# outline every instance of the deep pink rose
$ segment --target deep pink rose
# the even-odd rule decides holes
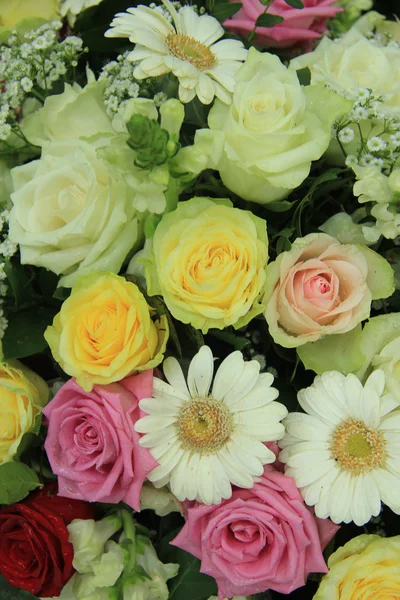
[[[245,596],[260,593],[268,589],[287,594],[304,585],[310,572],[326,573],[327,569],[322,553],[323,549],[339,528],[329,520],[317,519],[304,503],[293,479],[267,465],[263,475],[252,489],[235,489],[231,498],[218,505],[208,506],[197,503],[186,503],[186,523],[172,544],[189,552],[201,560],[201,571],[217,579],[219,600],[239,595]]]
[[[320,37],[327,29],[326,23],[327,19],[333,17],[343,9],[333,5],[337,0],[303,0],[304,9],[295,9],[291,7],[283,0],[274,0],[267,12],[269,14],[279,15],[284,18],[284,22],[279,23],[270,28],[262,27],[257,27],[256,31],[257,35],[255,41],[265,47],[288,47],[300,43],[309,42]],[[258,0],[241,0],[242,8],[231,18],[223,22],[226,28],[245,37],[252,31],[256,20],[265,11],[265,6]]]
[[[59,495],[61,496],[95,502],[117,503],[123,501],[136,510],[140,510],[140,493],[147,474],[158,465],[147,449],[139,445],[140,434],[135,431],[134,425],[142,415],[137,402],[143,398],[152,396],[153,372],[149,370],[105,386],[95,385],[91,392],[85,392],[72,378],[63,386],[43,411],[49,422],[45,448],[53,471],[58,477]]]

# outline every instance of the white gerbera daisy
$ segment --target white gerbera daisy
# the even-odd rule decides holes
[[[128,8],[126,13],[117,13],[111,24],[111,28],[105,33],[106,37],[128,37],[131,42],[137,44],[128,59],[139,62],[134,72],[134,78],[142,79],[172,72],[179,79],[179,99],[186,104],[197,95],[202,104],[210,104],[215,96],[225,103],[230,103],[235,83],[234,77],[247,55],[247,51],[239,40],[224,40],[214,43],[224,35],[224,29],[214,17],[207,15],[199,15],[189,6],[183,6],[178,13],[168,0],[162,0],[172,17],[173,24],[157,11],[142,5],[135,8]]]
[[[140,441],[141,446],[148,448],[159,464],[147,477],[157,488],[169,483],[173,494],[180,500],[197,500],[208,505],[220,503],[223,498],[230,498],[232,494],[231,484],[244,488],[251,488],[257,477],[263,475],[263,465],[274,462],[276,456],[262,442],[279,440],[284,434],[284,427],[280,422],[287,414],[286,408],[275,400],[280,393],[271,386],[274,377],[269,373],[260,374],[260,364],[256,361],[245,362],[241,353],[237,351],[229,355],[218,368],[210,394],[210,389],[213,376],[213,356],[209,346],[203,346],[191,361],[186,382],[181,368],[176,358],[167,358],[162,365],[168,384],[154,377],[153,397],[141,400],[140,408],[148,414],[136,423],[135,430],[144,434]]]
[[[397,401],[389,394],[384,394],[385,378],[383,371],[379,370],[372,373],[363,387],[360,381],[352,374],[345,376],[335,371],[327,372],[315,378],[313,385],[299,392],[298,399],[301,406],[307,414],[291,412],[285,420],[286,434],[279,444],[282,449],[279,459],[286,464],[285,473],[294,479],[307,505],[314,506],[316,515],[321,518],[329,517],[336,523],[353,521],[358,525],[363,525],[373,516],[377,516],[381,509],[381,500],[396,513],[400,515],[400,413]]]

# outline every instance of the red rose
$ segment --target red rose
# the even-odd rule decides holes
[[[86,519],[93,518],[93,511],[88,503],[57,496],[57,484],[46,484],[43,489],[32,494],[24,501],[7,506],[0,510],[0,572],[12,585],[26,590],[33,594],[45,597],[58,596],[62,588],[72,575],[73,546],[68,540],[67,525],[74,519]]]

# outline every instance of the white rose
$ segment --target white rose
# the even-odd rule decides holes
[[[213,166],[218,169],[225,186],[244,199],[264,204],[282,199],[302,183],[309,173],[312,161],[320,158],[328,146],[331,134],[331,126],[335,117],[348,110],[348,102],[329,90],[306,88],[301,86],[295,72],[287,69],[275,55],[259,52],[251,48],[244,64],[235,76],[236,83],[232,103],[230,107],[217,100],[210,112],[208,121],[211,132],[214,136],[216,147],[220,143],[221,131],[225,134],[222,153]],[[198,143],[203,142],[204,131],[200,131],[195,139]],[[211,133],[207,131],[208,139]]]
[[[11,196],[13,204],[10,216],[10,239],[20,245],[21,263],[41,266],[63,276],[59,284],[65,287],[72,287],[79,276],[95,270],[118,272],[138,237],[138,223],[133,206],[130,189],[124,181],[110,175],[106,164],[98,159],[95,148],[87,142],[75,140],[63,142],[56,142],[45,145],[41,159],[13,169],[12,173],[14,192]]]
[[[65,141],[73,139],[82,139],[94,142],[99,138],[115,134],[103,101],[104,81],[95,81],[92,71],[87,70],[88,84],[83,88],[75,83],[73,85],[65,84],[64,93],[48,96],[44,104],[43,108],[28,115],[22,120],[21,125],[24,134],[33,144],[41,146],[48,141]]]
[[[357,29],[353,28],[339,40],[333,41],[325,36],[314,51],[293,59],[290,64],[290,68],[297,70],[308,67],[311,72],[311,85],[323,84],[328,85],[340,93],[356,98],[359,88],[369,88],[376,96],[383,96],[384,101],[383,106],[395,113],[400,113],[400,48],[392,46],[380,46],[365,37]]]

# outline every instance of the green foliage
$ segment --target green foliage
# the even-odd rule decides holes
[[[264,13],[257,18],[256,23],[256,27],[265,27],[269,28],[275,26],[275,25],[284,21],[284,18],[278,15],[275,15]]]
[[[212,595],[217,595],[217,586],[215,580],[208,576],[200,573],[200,562],[197,558],[181,549],[171,546],[169,542],[177,535],[179,531],[172,531],[160,541],[157,549],[158,557],[165,563],[178,563],[180,566],[178,573],[174,578],[168,581],[170,593],[169,600],[202,600],[206,600]]]
[[[0,465],[0,504],[6,504],[6,505],[18,502],[26,497],[28,493],[41,485],[35,471],[23,463],[17,461],[13,461]]]
[[[293,8],[301,9],[304,8],[304,4],[303,4],[302,0],[285,0],[285,3],[292,7]]]
[[[24,590],[16,588],[8,583],[4,577],[0,573],[0,596],[1,600],[38,600],[37,597]]]
[[[3,345],[4,358],[7,360],[27,357],[43,351],[48,346],[43,336],[47,326],[51,324],[57,311],[52,308],[44,306],[36,306],[29,309],[9,314],[9,323],[2,341]]]

